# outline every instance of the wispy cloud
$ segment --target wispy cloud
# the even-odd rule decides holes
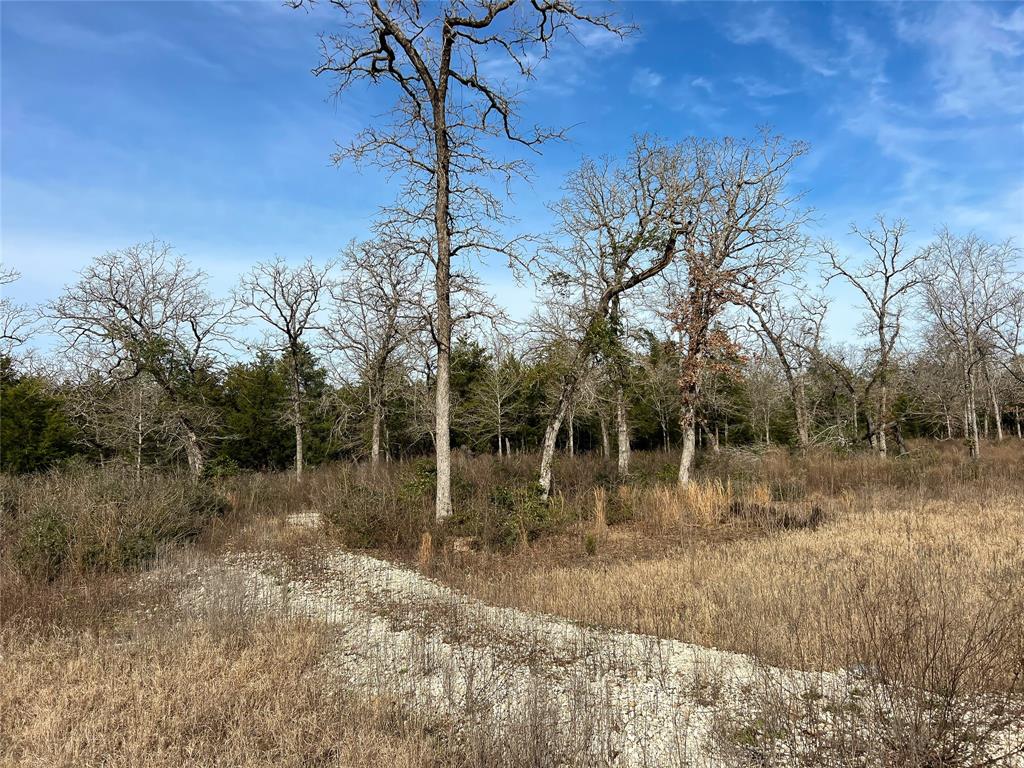
[[[734,77],[733,82],[741,88],[750,97],[756,99],[769,99],[791,94],[796,90],[791,87],[768,81],[760,77],[745,75]]]
[[[635,70],[630,82],[630,92],[634,94],[649,97],[653,97],[664,82],[664,77],[659,73],[645,67],[642,67]]]
[[[1004,6],[961,3],[936,5],[901,10],[896,23],[901,39],[921,47],[928,58],[928,69],[936,89],[936,105],[943,113],[970,118],[983,117],[992,112],[1007,114],[1024,114],[1024,7],[1018,6],[1008,13]]]
[[[703,76],[695,76],[675,77],[669,80],[663,75],[646,67],[641,67],[634,70],[629,87],[630,93],[674,112],[688,113],[706,127],[710,129],[717,128],[721,119],[727,110],[725,104],[716,96],[713,81]]]
[[[16,35],[34,43],[60,50],[122,55],[129,50],[153,50],[172,55],[180,60],[219,75],[226,75],[229,70],[225,65],[195,48],[142,29],[132,29],[109,32],[100,30],[57,17],[43,19],[37,16],[18,15],[4,22]]]
[[[745,6],[742,20],[738,19],[727,26],[727,33],[731,41],[738,44],[766,44],[783,53],[806,69],[820,76],[831,77],[837,74],[838,70],[830,60],[828,52],[805,40],[775,8],[768,8],[754,12],[749,12],[749,6]]]

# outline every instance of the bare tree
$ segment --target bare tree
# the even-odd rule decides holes
[[[888,454],[887,431],[900,429],[892,418],[890,396],[891,356],[900,337],[906,309],[914,291],[921,281],[919,268],[924,256],[923,252],[908,254],[905,246],[906,222],[900,218],[890,222],[878,214],[873,230],[861,228],[854,224],[850,233],[857,236],[869,250],[859,267],[852,267],[834,244],[829,242],[822,244],[827,263],[826,280],[841,278],[863,296],[867,306],[860,332],[872,339],[870,368],[865,386],[865,399],[874,406],[874,428],[869,433],[869,440],[883,457]]]
[[[808,296],[798,287],[798,297],[787,305],[776,290],[764,296],[753,295],[748,304],[752,317],[751,329],[775,352],[785,379],[794,413],[800,447],[805,449],[810,445],[812,420],[807,390],[810,369],[819,348],[826,305],[821,298]]]
[[[800,196],[786,193],[786,178],[794,162],[808,150],[806,145],[763,132],[756,139],[693,140],[698,189],[693,235],[687,238],[682,255],[686,281],[676,296],[676,330],[681,336],[681,423],[683,442],[678,480],[682,487],[690,482],[696,447],[696,430],[702,380],[709,366],[734,354],[736,347],[720,324],[722,312],[730,305],[750,304],[750,299],[792,269],[795,251],[786,245],[798,239],[799,229],[807,215],[794,207]]]
[[[389,122],[367,128],[351,145],[337,152],[336,161],[368,159],[407,180],[398,204],[386,214],[393,224],[409,231],[429,232],[436,299],[432,328],[436,346],[435,402],[435,437],[437,472],[436,517],[440,521],[451,515],[450,364],[452,333],[452,260],[479,251],[510,251],[487,226],[501,215],[501,198],[487,187],[487,178],[510,178],[526,170],[521,160],[501,161],[489,151],[494,137],[531,149],[563,134],[559,131],[519,129],[512,86],[491,76],[502,62],[510,64],[519,79],[532,79],[537,59],[545,57],[555,39],[579,22],[623,35],[607,16],[584,14],[572,0],[534,0],[528,4],[507,0],[455,0],[426,4],[396,0],[332,0],[344,15],[342,31],[321,37],[322,62],[313,72],[335,74],[339,96],[358,82],[391,82],[399,94]],[[292,0],[296,8],[305,0]]]
[[[766,445],[770,445],[772,441],[771,436],[772,419],[784,397],[784,372],[777,356],[765,349],[747,359],[744,379],[751,410],[750,417],[752,426],[763,428],[762,436]]]
[[[310,258],[296,267],[291,267],[280,257],[273,261],[258,264],[241,279],[238,298],[240,304],[252,310],[258,318],[270,325],[279,338],[280,348],[287,363],[290,380],[289,401],[289,416],[295,432],[295,471],[297,479],[301,481],[304,467],[303,450],[304,424],[303,410],[304,400],[301,359],[305,350],[303,338],[308,331],[320,329],[318,315],[321,308],[321,299],[326,290],[327,278],[331,264],[317,267]]]
[[[511,336],[500,331],[493,331],[488,340],[490,363],[476,384],[473,396],[475,430],[486,439],[496,438],[498,457],[508,454],[507,437],[511,425],[518,414],[515,404],[515,399],[525,378],[525,373],[519,361],[515,345]]]
[[[380,463],[382,430],[390,398],[402,382],[394,367],[404,349],[423,328],[421,320],[423,309],[421,271],[421,259],[417,253],[394,241],[380,240],[351,244],[343,254],[341,279],[330,287],[335,309],[326,331],[328,346],[343,357],[348,367],[366,387],[368,409],[371,421],[370,463],[375,467]]]
[[[20,279],[20,274],[15,270],[0,266],[0,356],[10,357],[16,349],[25,344],[29,339],[35,327],[36,316],[27,306],[17,303],[10,298],[8,287]]]
[[[64,404],[83,427],[82,433],[88,446],[99,450],[101,458],[109,451],[130,459],[134,465],[137,482],[141,480],[144,458],[167,459],[187,444],[187,437],[182,431],[174,409],[169,406],[166,394],[146,372],[133,378],[112,380],[96,374],[94,370],[84,370],[65,391]],[[212,425],[204,423],[202,432],[208,430]]]
[[[999,420],[999,405],[991,381],[990,360],[996,349],[998,335],[993,332],[993,323],[1013,306],[1019,289],[1011,272],[1016,253],[1011,243],[990,244],[972,234],[958,238],[947,230],[942,230],[935,241],[921,252],[920,258],[927,260],[923,278],[927,310],[949,343],[957,350],[964,401],[965,430],[971,456],[976,458],[980,452],[977,387],[982,376],[988,381],[994,413]]]
[[[692,231],[692,219],[687,216],[693,203],[694,177],[688,153],[681,147],[670,147],[647,137],[639,137],[625,162],[619,167],[604,160],[600,165],[588,161],[570,178],[567,197],[555,207],[560,219],[560,232],[569,242],[554,252],[558,260],[547,267],[547,284],[552,291],[549,303],[569,309],[575,330],[573,361],[565,368],[543,441],[539,483],[544,497],[551,491],[551,470],[557,436],[576,399],[583,374],[591,358],[599,355],[613,362],[621,471],[628,471],[629,437],[624,398],[619,391],[625,384],[626,365],[621,312],[621,296],[663,272],[676,256],[678,242]]]
[[[655,139],[639,136],[625,162],[620,164],[608,158],[584,160],[580,167],[570,175],[565,185],[566,196],[553,207],[559,219],[559,235],[568,239],[568,246],[557,250],[558,261],[555,268],[560,279],[573,282],[578,304],[595,353],[603,357],[614,389],[619,473],[624,477],[629,474],[630,452],[630,432],[625,391],[629,370],[625,311],[623,305],[624,291],[611,295],[605,315],[594,315],[604,291],[623,282],[638,256],[651,248],[664,234],[666,192],[661,168],[667,149]],[[602,329],[594,324],[595,317],[606,322]]]
[[[98,256],[81,274],[77,283],[65,287],[63,294],[48,306],[47,312],[65,345],[63,353],[71,355],[101,376],[117,381],[148,375],[162,391],[184,438],[184,446],[192,473],[198,478],[203,469],[206,414],[203,386],[218,353],[217,343],[223,340],[234,310],[233,305],[212,298],[206,289],[204,272],[193,270],[181,256],[174,256],[172,246],[155,240]]]

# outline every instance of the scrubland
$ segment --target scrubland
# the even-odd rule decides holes
[[[454,711],[447,716],[418,706],[408,690],[361,685],[324,673],[340,628],[305,616],[266,613],[232,593],[197,612],[181,601],[205,565],[239,553],[268,552],[310,581],[339,545],[390,559],[488,604],[563,617],[584,626],[637,633],[748,655],[761,664],[828,676],[841,670],[858,683],[841,697],[809,683],[799,690],[773,685],[769,675],[746,684],[742,707],[729,707],[713,674],[693,681],[692,697],[715,714],[716,765],[961,766],[1012,764],[1024,738],[1015,728],[1024,717],[1024,449],[1009,439],[971,461],[958,445],[919,443],[907,457],[886,460],[858,454],[728,451],[703,457],[697,481],[684,491],[671,486],[672,456],[639,453],[627,482],[600,458],[559,458],[556,495],[546,504],[531,489],[534,456],[458,457],[454,482],[457,516],[442,528],[431,523],[432,467],[428,462],[392,463],[376,473],[366,466],[334,466],[311,471],[300,487],[289,475],[236,475],[196,485],[185,478],[153,474],[138,481],[130,469],[83,469],[4,482],[0,646],[0,762],[7,765],[585,765],[615,757],[569,746],[539,703],[511,728],[480,718],[471,737]],[[433,608],[447,638],[470,632],[465,612]],[[581,699],[579,718],[608,724],[600,702]],[[322,529],[288,524],[288,516],[313,513],[325,522]],[[666,764],[700,764],[682,752]],[[402,614],[401,605],[373,609]]]

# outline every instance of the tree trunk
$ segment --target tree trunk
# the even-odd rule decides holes
[[[883,383],[880,388],[879,409],[877,429],[877,447],[879,453],[884,459],[887,455],[886,430],[888,425],[887,402],[887,385]]]
[[[795,381],[793,392],[793,401],[798,437],[799,446],[802,450],[806,450],[810,445],[810,421],[806,399],[806,394],[805,385],[802,379]]]
[[[503,440],[502,425],[501,410],[500,404],[497,413],[497,451],[499,458],[502,457],[502,438]]]
[[[599,419],[602,443],[602,457],[607,460],[610,456],[610,440],[606,416],[602,411],[599,415]]]
[[[557,437],[566,414],[567,408],[567,399],[561,398],[554,418],[550,420],[546,428],[541,459],[539,483],[543,500],[547,500],[551,491],[552,477],[552,467]]]
[[[186,437],[185,448],[190,468],[191,473],[196,480],[201,477],[205,464],[204,460],[197,436],[189,425],[185,424]]]
[[[452,515],[451,486],[450,400],[450,360],[452,331],[451,288],[451,256],[449,194],[450,166],[450,150],[446,119],[447,77],[446,72],[433,98],[432,109],[434,121],[435,165],[434,172],[435,190],[434,222],[436,243],[435,288],[437,308],[436,329],[437,364],[435,386],[435,433],[436,479],[435,517],[440,523]]]
[[[142,459],[143,437],[143,394],[141,386],[139,388],[139,407],[136,428],[136,483],[141,482]]]
[[[969,368],[964,370],[965,384],[965,430],[971,459],[977,459],[980,455],[980,444],[976,397],[976,388],[973,373]]]
[[[303,454],[303,428],[301,420],[301,405],[297,397],[293,403],[293,414],[295,434],[295,466],[296,478],[298,482],[302,482],[304,461]]]
[[[375,469],[379,466],[381,451],[381,432],[382,414],[379,406],[374,405],[372,411],[371,463],[371,467]]]
[[[571,409],[568,415],[567,446],[567,453],[570,458],[574,457],[575,450],[574,433],[574,411]]]
[[[678,486],[683,487],[688,485],[691,479],[696,449],[696,421],[695,406],[688,404],[683,407],[681,423],[683,442],[678,479]]]
[[[988,381],[996,431],[996,438],[1000,443],[1003,439],[1002,420],[1002,416],[995,389],[990,377],[987,377]]]
[[[620,385],[617,390],[616,397],[617,447],[618,453],[618,474],[622,477],[628,477],[630,468],[630,436],[625,398],[623,389]]]
[[[295,472],[297,481],[302,482],[304,464],[303,449],[303,430],[301,406],[301,385],[297,355],[298,351],[293,344],[290,350],[292,374],[292,415],[295,433]]]

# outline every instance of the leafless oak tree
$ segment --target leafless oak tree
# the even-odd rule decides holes
[[[558,260],[547,269],[547,284],[552,291],[550,302],[570,310],[576,330],[574,360],[564,369],[553,413],[549,417],[543,441],[539,483],[545,498],[551,489],[551,471],[557,437],[565,418],[573,406],[588,362],[597,354],[614,360],[616,390],[624,385],[625,373],[619,356],[624,356],[621,328],[621,299],[626,293],[663,272],[676,256],[678,242],[692,235],[693,176],[690,156],[683,147],[671,147],[648,137],[639,137],[623,164],[586,162],[569,180],[567,196],[556,206],[560,221],[559,233],[569,242],[555,251]],[[620,470],[628,470],[629,436],[624,399],[620,392],[615,399],[619,432]]]
[[[410,231],[429,232],[436,299],[433,329],[436,343],[435,406],[435,437],[437,472],[436,516],[439,521],[451,515],[450,366],[452,331],[452,260],[479,251],[509,251],[487,225],[501,215],[501,197],[490,189],[488,179],[509,178],[524,171],[522,160],[500,160],[489,150],[495,137],[532,149],[562,132],[519,127],[513,85],[491,74],[507,63],[519,80],[533,78],[537,59],[545,57],[556,38],[579,24],[595,26],[618,36],[625,32],[607,16],[586,14],[571,0],[532,0],[528,3],[511,0],[449,0],[430,4],[401,0],[331,0],[343,14],[341,31],[322,37],[322,60],[314,72],[336,76],[338,95],[360,82],[391,83],[398,91],[391,119],[369,127],[350,145],[340,150],[335,159],[367,159],[405,178],[401,201],[385,214],[392,223]]]
[[[966,436],[972,457],[977,457],[980,452],[978,420],[978,386],[981,378],[985,379],[998,425],[1000,408],[992,380],[991,359],[997,348],[997,336],[993,326],[997,319],[1013,307],[1019,287],[1013,277],[1012,267],[1016,254],[1011,243],[991,244],[972,234],[961,238],[944,229],[934,242],[922,251],[921,256],[927,266],[923,278],[927,310],[949,344],[956,349],[960,367]]]
[[[101,255],[80,273],[80,279],[47,307],[47,314],[65,345],[63,351],[114,382],[148,375],[162,391],[184,436],[184,446],[193,475],[200,476],[204,465],[204,432],[203,381],[218,353],[218,342],[223,341],[235,307],[209,296],[204,273],[194,269],[166,243],[155,240]]]
[[[693,232],[684,244],[681,263],[686,267],[685,285],[679,292],[675,327],[682,337],[681,384],[681,423],[683,442],[678,480],[681,487],[689,483],[696,450],[696,428],[702,381],[709,366],[732,353],[735,345],[719,325],[722,312],[728,305],[743,305],[792,268],[795,251],[786,246],[796,240],[807,213],[795,207],[800,197],[786,192],[786,178],[795,161],[807,151],[807,145],[763,132],[755,139],[693,140],[697,190]]]
[[[330,286],[335,308],[326,332],[328,347],[339,354],[367,390],[367,405],[371,420],[371,465],[378,467],[381,456],[381,431],[392,391],[401,383],[395,376],[394,365],[404,349],[414,341],[413,336],[423,330],[422,318],[424,286],[420,278],[422,261],[417,253],[393,241],[377,240],[351,244],[342,255],[342,277]]]
[[[794,413],[800,447],[806,449],[811,443],[811,413],[807,390],[809,373],[820,345],[826,305],[821,298],[809,296],[798,287],[796,299],[786,303],[776,290],[762,296],[752,295],[747,305],[752,315],[751,329],[773,350],[778,360],[788,388],[789,397]]]

